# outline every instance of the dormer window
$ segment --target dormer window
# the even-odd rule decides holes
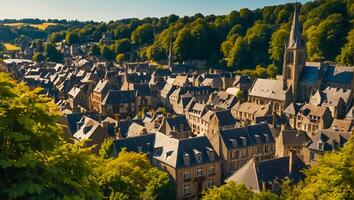
[[[261,139],[259,135],[255,135],[256,141],[257,143],[261,143]]]
[[[233,148],[236,148],[237,146],[237,141],[234,139],[230,139],[231,144]]]
[[[210,161],[214,161],[215,159],[215,150],[211,148],[207,147],[207,150]]]
[[[201,163],[202,161],[202,153],[199,151],[195,149],[193,150],[195,157],[197,163]]]
[[[140,147],[137,147],[139,153],[142,153],[143,148],[141,147],[143,146],[138,146]]]
[[[160,156],[162,153],[162,147],[156,147],[154,150],[153,154],[156,156]]]
[[[319,150],[323,150],[323,143],[320,141],[319,140],[318,146]]]
[[[247,141],[245,137],[241,137],[242,141],[242,145],[245,146],[247,145]]]
[[[269,143],[269,135],[268,134],[264,134],[266,141],[266,143]]]
[[[190,165],[190,158],[189,154],[185,153],[183,156],[184,164],[186,165]]]

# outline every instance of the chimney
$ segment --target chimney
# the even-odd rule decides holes
[[[295,156],[295,152],[294,150],[290,150],[289,155],[289,175],[291,175],[293,173],[294,169],[293,170],[294,166],[294,161],[296,154]]]

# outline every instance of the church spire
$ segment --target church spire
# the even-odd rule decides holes
[[[291,29],[289,41],[288,46],[288,48],[304,48],[304,46],[301,37],[301,29],[300,24],[298,18],[297,2],[296,1],[295,6],[294,15],[292,24]]]

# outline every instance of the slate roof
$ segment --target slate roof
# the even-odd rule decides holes
[[[325,113],[328,108],[320,106],[317,106],[309,104],[307,104],[303,105],[300,109],[300,113],[305,116],[311,115],[312,116],[323,117]]]
[[[272,99],[280,101],[285,101],[286,97],[286,90],[283,90],[283,82],[282,80],[262,79],[257,79],[249,93],[250,96],[263,97],[263,98]]]
[[[134,92],[132,91],[111,90],[110,90],[107,94],[102,103],[102,105],[106,105],[110,104],[115,105],[121,104],[132,103],[134,102]]]
[[[326,82],[334,83],[344,85],[351,85],[351,81],[353,80],[353,67],[345,67],[333,66],[329,66],[326,73],[325,78]]]
[[[290,178],[294,184],[299,182],[299,181],[304,179],[304,175],[301,171],[307,168],[306,164],[300,159],[294,154],[293,158],[293,166],[291,174],[289,168],[289,161],[290,157],[284,157],[267,160],[257,162],[253,159],[250,160],[226,180],[228,181],[232,181],[236,183],[242,183],[249,187],[254,191],[259,191],[263,190],[272,189],[271,186],[274,180],[282,180],[286,178]],[[265,184],[266,188],[263,188],[262,182],[266,183]]]
[[[299,82],[302,82],[308,84],[315,84],[318,79],[319,79],[320,75],[320,68],[318,67],[308,66],[304,66],[299,79]]]
[[[132,137],[144,134],[148,133],[146,131],[146,128],[142,125],[138,123],[134,122],[132,122],[132,123],[129,127],[127,135],[127,137]]]
[[[330,130],[340,132],[349,132],[354,131],[353,126],[354,128],[354,122],[353,122],[350,120],[348,120],[334,119],[330,128],[328,129]]]
[[[145,134],[147,135],[143,135],[134,137],[120,139],[114,140],[113,141],[114,156],[117,156],[120,151],[124,148],[129,152],[139,152],[140,148],[143,153],[149,153],[153,152],[155,141],[155,134]]]
[[[285,145],[300,146],[302,146],[306,144],[310,139],[305,131],[297,130],[283,130],[285,131],[281,131],[279,137],[281,139],[281,143]]]
[[[193,166],[208,163],[215,162],[219,160],[219,158],[209,141],[205,136],[191,138],[178,140],[170,137],[161,133],[153,133],[155,134],[150,134],[128,138],[122,139],[114,140],[113,145],[116,156],[118,151],[119,152],[124,148],[129,151],[139,152],[139,146],[142,152],[152,154],[154,158],[172,167],[176,168],[180,168]],[[196,157],[195,158],[196,153],[201,153],[201,163],[197,162]],[[184,157],[188,153],[190,160],[189,164],[184,162]],[[209,156],[210,152],[214,152],[214,157]]]
[[[128,133],[129,127],[130,127],[132,123],[137,123],[141,125],[143,125],[143,123],[142,119],[127,119],[125,120],[120,120],[118,124],[118,126],[120,133],[123,137],[124,138],[128,137]]]
[[[324,102],[322,103],[325,105],[330,105],[337,106],[339,102],[340,98],[342,98],[345,103],[349,103],[347,102],[349,101],[351,97],[352,99],[351,92],[353,92],[349,89],[337,88],[331,87],[327,87],[323,92],[326,96],[326,98]]]
[[[245,102],[241,104],[235,104],[235,106],[231,109],[240,112],[248,113],[253,114],[256,116],[264,116],[268,114],[270,114],[270,105],[268,104],[263,105],[259,105],[255,103],[249,102]]]
[[[335,131],[322,130],[322,131],[317,132],[312,138],[310,142],[306,145],[309,149],[311,149],[319,151],[330,151],[342,146],[346,143],[352,134],[353,133],[339,133]],[[323,145],[323,148],[321,149],[320,150],[319,145],[320,141]]]
[[[96,130],[100,125],[101,127],[100,123],[88,117],[84,117],[79,121],[82,121],[83,124],[79,130],[77,130],[73,136],[77,139],[79,140],[90,139],[93,134],[96,133]]]
[[[203,136],[178,140],[170,137],[160,133],[156,136],[155,148],[162,150],[155,152],[154,158],[159,160],[175,168],[181,168],[204,164],[218,161],[219,158],[206,136]],[[184,155],[189,155],[190,160],[189,164],[184,162]],[[196,153],[201,153],[201,163],[198,163],[196,157]],[[214,159],[210,158],[208,151],[214,151]]]
[[[228,149],[232,149],[242,147],[242,138],[246,138],[246,146],[250,146],[253,145],[258,144],[257,141],[256,137],[260,137],[260,143],[267,143],[266,140],[266,136],[264,135],[268,135],[268,143],[274,143],[275,141],[271,131],[268,124],[266,123],[260,123],[258,124],[252,125],[240,128],[223,129],[220,132],[221,137],[224,143]],[[232,140],[236,140],[237,144],[237,147],[233,146],[232,141]]]
[[[98,120],[98,117],[96,112],[76,112],[78,113],[67,114],[66,116],[68,124],[68,127],[71,133],[75,133],[77,130],[77,122],[78,122],[84,117],[82,116],[86,116],[96,120]]]
[[[151,92],[150,88],[148,84],[134,84],[134,92],[136,96],[142,96],[140,97],[145,96],[145,97],[147,96],[151,96]]]
[[[180,131],[186,131],[191,130],[191,129],[185,116],[183,115],[177,115],[179,116],[167,117],[166,120],[167,124],[171,127],[172,131],[174,129]],[[184,130],[181,130],[182,125],[184,128]]]

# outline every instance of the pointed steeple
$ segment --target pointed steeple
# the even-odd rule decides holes
[[[288,48],[304,48],[303,42],[301,38],[301,29],[300,24],[298,19],[298,15],[297,4],[296,2],[295,7],[293,21],[292,23],[290,36],[288,46]]]
[[[172,66],[174,61],[173,60],[172,44],[172,37],[170,34],[169,47],[169,51],[168,62],[168,66],[171,67]]]

